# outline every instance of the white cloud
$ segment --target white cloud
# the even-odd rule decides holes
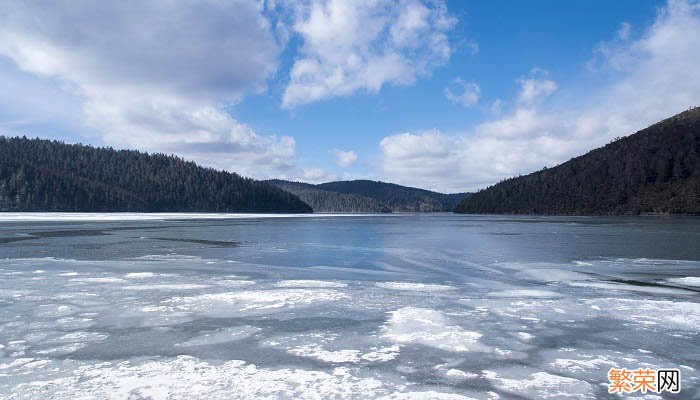
[[[408,185],[421,187],[444,192],[459,192],[478,189],[510,176],[522,169],[530,171],[539,169],[546,165],[543,160],[553,157],[561,157],[583,143],[575,143],[548,136],[539,136],[528,140],[482,135],[469,136],[457,135],[447,135],[437,131],[416,134],[404,133],[386,137],[379,143],[383,154],[383,171],[389,180]]]
[[[458,77],[453,82],[452,86],[445,88],[444,92],[447,99],[456,104],[462,105],[466,107],[470,107],[478,103],[481,95],[481,89],[478,84],[471,82],[467,82]]]
[[[291,68],[289,85],[285,89],[282,102],[283,106],[289,108],[324,99],[352,94],[359,91],[377,93],[385,84],[404,85],[412,84],[418,77],[429,74],[434,67],[444,64],[450,57],[451,49],[448,42],[447,33],[457,21],[447,13],[446,6],[441,1],[403,0],[392,2],[369,0],[348,1],[342,0],[319,0],[306,3],[295,10],[293,29],[302,40],[300,55]]]
[[[630,134],[651,124],[700,103],[700,76],[697,72],[700,56],[700,3],[684,1],[671,1],[659,13],[653,25],[637,40],[630,40],[631,33],[618,33],[613,41],[602,43],[595,51],[604,66],[612,70],[616,80],[565,98],[577,98],[577,103],[563,102],[554,98],[547,108],[542,101],[557,88],[557,84],[542,75],[520,79],[521,90],[514,108],[502,117],[480,124],[469,133],[448,135],[435,131],[425,133],[402,133],[384,138],[380,144],[385,178],[409,185],[423,186],[444,191],[476,190],[505,178],[538,170],[545,166],[552,166],[606,143],[615,137]]]
[[[12,61],[0,56],[0,134],[33,136],[36,131],[41,130],[50,135],[61,135],[56,129],[47,129],[46,127],[59,125],[72,131],[82,126],[81,112],[82,102],[81,98],[56,87],[55,83],[47,79],[38,79],[19,70]]]
[[[337,176],[320,168],[304,168],[293,179],[295,181],[300,181],[315,184],[319,183],[323,183],[336,180]]]
[[[83,99],[83,114],[86,125],[100,136],[104,144],[175,153],[213,166],[261,177],[289,168],[294,154],[293,138],[259,135],[224,111],[226,106],[241,99],[244,94],[263,90],[265,79],[276,70],[280,50],[259,3],[244,1],[169,2],[149,1],[135,3],[103,2],[97,7],[90,1],[59,1],[47,3],[8,1],[0,4],[0,54],[12,60],[27,73],[59,82],[63,88]]]
[[[518,81],[521,87],[518,97],[518,102],[525,104],[531,104],[543,100],[548,97],[557,89],[557,85],[554,81],[547,79],[548,72],[535,67],[531,73],[531,77],[521,77]]]
[[[342,167],[348,167],[352,165],[357,161],[358,157],[357,153],[351,150],[351,151],[335,150],[332,152],[336,159],[336,164]]]

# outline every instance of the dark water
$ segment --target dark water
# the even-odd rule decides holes
[[[700,218],[624,217],[508,217],[439,214],[421,215],[266,217],[227,219],[136,219],[127,222],[107,221],[112,214],[73,220],[14,221],[0,217],[0,398],[166,398],[444,398],[609,398],[607,373],[610,368],[679,368],[683,377],[680,395],[654,394],[658,398],[698,398],[700,358]]]

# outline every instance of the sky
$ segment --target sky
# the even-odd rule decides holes
[[[700,103],[700,2],[692,0],[541,1],[478,1],[403,0],[175,1],[157,0],[110,2],[71,0],[49,2],[10,0],[0,2],[0,135],[22,135],[103,146],[174,154],[205,165],[259,179],[278,178],[314,183],[350,179],[380,180],[445,192],[475,191],[511,177],[550,167]]]

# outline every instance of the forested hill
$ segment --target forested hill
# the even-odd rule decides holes
[[[375,199],[388,207],[395,212],[451,212],[460,201],[469,195],[468,193],[446,194],[389,183],[367,180],[353,180],[332,182],[316,185],[319,189],[329,190],[341,193],[352,193]]]
[[[55,141],[21,138],[7,138],[0,135],[0,211],[15,211],[152,212],[311,212],[311,208],[295,196],[270,185],[231,173],[201,167],[173,156],[141,153],[137,151],[117,150],[80,145],[70,145]]]
[[[520,177],[509,179],[476,193],[458,205],[456,212],[467,213],[565,214],[638,214],[645,213],[700,214],[700,108],[694,108],[662,121],[627,137],[616,140],[607,145],[555,167]]]
[[[270,181],[270,183],[275,184],[300,196],[317,212],[327,211],[342,212],[435,212],[444,211],[451,212],[458,203],[469,194],[465,193],[455,194],[445,194],[383,182],[363,180],[330,182],[316,185],[292,183],[295,187],[291,187],[291,182],[281,181]]]
[[[318,188],[312,184],[279,180],[270,180],[265,181],[297,196],[307,204],[311,206],[314,212],[327,212],[336,213],[340,212],[359,213],[391,212],[391,209],[374,199],[354,194],[339,193]]]

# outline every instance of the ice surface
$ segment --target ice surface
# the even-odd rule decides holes
[[[494,297],[517,298],[546,298],[557,297],[562,296],[556,292],[545,290],[519,289],[512,289],[510,290],[505,290],[493,292],[488,293],[488,295]]]
[[[668,282],[674,284],[678,284],[686,286],[689,286],[700,287],[700,277],[685,277],[681,278],[672,278],[665,280]]]
[[[140,285],[131,285],[122,287],[123,290],[167,290],[172,291],[185,290],[189,290],[202,289],[210,287],[210,285],[192,284],[150,284],[152,285],[145,284]]]
[[[197,346],[214,345],[239,340],[246,338],[261,330],[260,329],[252,326],[240,326],[236,327],[225,328],[199,335],[184,342],[176,344],[178,346],[182,346],[186,347],[191,346]]]
[[[526,375],[521,371],[510,370],[506,373],[512,374],[513,377],[508,378],[497,372],[491,371],[484,371],[483,375],[493,383],[498,388],[504,391],[532,399],[595,399],[592,385],[586,382],[573,378],[551,374],[546,372],[536,372]]]
[[[662,294],[680,294],[678,295],[688,294],[692,295],[694,292],[678,288],[662,287],[635,285],[613,282],[569,282],[571,286],[585,287],[605,290],[608,291],[612,290],[615,291],[629,291]]]
[[[114,283],[125,282],[125,280],[120,278],[114,277],[90,277],[86,278],[76,278],[70,279],[71,282],[90,283]]]
[[[340,288],[347,287],[347,284],[340,282],[327,281],[313,280],[286,280],[286,281],[277,282],[276,286],[286,288],[308,287],[327,288]]]
[[[382,282],[375,284],[379,287],[387,289],[399,290],[416,291],[441,291],[454,289],[454,287],[445,285],[403,282]]]
[[[700,300],[698,284],[700,254],[694,241],[682,242],[700,229],[700,224],[657,222],[646,224],[604,219],[562,220],[552,218],[451,216],[447,215],[391,216],[215,219],[150,216],[125,222],[113,216],[86,216],[84,221],[46,221],[0,222],[0,235],[37,238],[0,245],[0,399],[229,399],[234,398],[439,399],[514,399],[607,398],[607,372],[610,367],[680,368],[683,372],[683,398],[697,397],[700,384]],[[215,245],[224,242],[245,243],[237,247]],[[675,243],[673,252],[657,243]]]
[[[133,273],[127,273],[124,277],[131,279],[136,279],[151,278],[157,275],[152,272],[131,272]]]
[[[401,344],[415,343],[448,351],[463,352],[478,349],[484,350],[476,341],[483,335],[477,332],[468,331],[458,326],[450,324],[443,313],[435,310],[411,307],[406,307],[395,311],[390,312],[391,316],[387,324],[384,328],[384,337]]]
[[[347,298],[346,294],[336,290],[326,289],[281,289],[279,290],[250,290],[209,294],[190,297],[175,297],[162,302],[166,304],[171,305],[174,309],[217,317],[269,312],[274,309],[303,307],[317,303],[335,301]]]

